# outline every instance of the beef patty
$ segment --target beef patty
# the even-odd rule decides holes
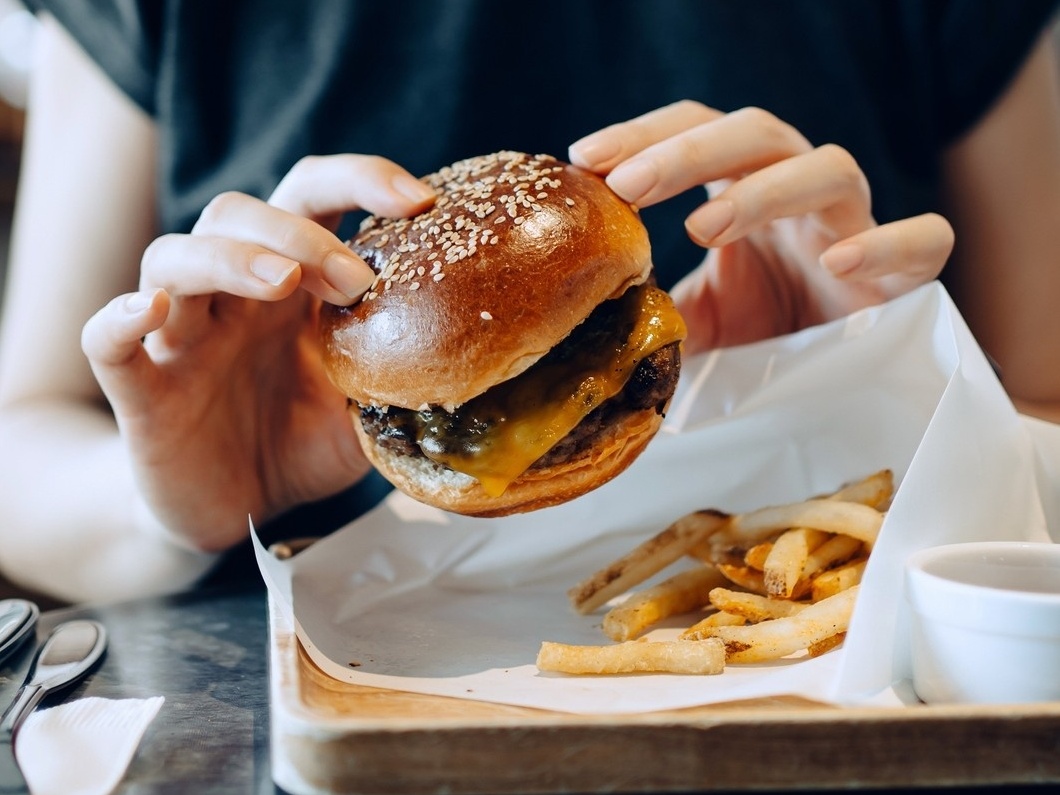
[[[626,415],[653,408],[660,413],[664,411],[680,373],[680,344],[675,342],[660,349],[642,360],[637,366],[621,392],[604,402],[589,414],[568,434],[533,464],[530,469],[554,465],[574,457],[592,446],[595,436],[603,430],[615,425]],[[404,455],[424,457],[416,438],[416,411],[392,407],[386,408],[360,407],[360,418],[365,431],[387,450]]]

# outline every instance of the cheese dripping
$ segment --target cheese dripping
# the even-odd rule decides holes
[[[452,412],[420,411],[415,420],[416,438],[426,457],[477,479],[489,496],[500,496],[511,483],[558,442],[566,436],[596,407],[621,392],[639,362],[665,346],[685,339],[687,327],[667,293],[652,285],[632,288],[616,300],[616,306],[595,320],[595,327],[580,331],[578,345],[560,346],[521,375],[495,386]],[[591,327],[594,324],[594,316],[584,322]]]

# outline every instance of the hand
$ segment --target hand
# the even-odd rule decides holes
[[[704,263],[674,287],[673,296],[689,325],[688,352],[741,344],[796,331],[893,298],[937,277],[955,242],[949,222],[936,214],[927,214],[880,226],[872,219],[868,181],[851,155],[837,145],[812,146],[799,132],[762,109],[749,108],[726,114],[692,101],[682,101],[594,133],[570,146],[570,162],[605,175],[609,185],[623,198],[640,207],[653,205],[700,184],[707,187],[710,199],[686,218],[686,230],[694,242],[710,249]]]
[[[332,233],[344,212],[358,208],[393,216],[411,215],[434,201],[431,189],[388,160],[367,156],[343,155],[301,160],[282,181],[267,203],[238,192],[219,195],[206,207],[191,233],[167,235],[154,240],[142,258],[140,292],[117,297],[83,327],[82,346],[113,410],[147,504],[167,532],[195,548],[212,551],[228,548],[246,536],[248,513],[257,523],[297,504],[331,495],[360,478],[369,470],[350,425],[345,398],[330,382],[322,366],[316,324],[320,300],[349,305],[371,285],[375,274]]]

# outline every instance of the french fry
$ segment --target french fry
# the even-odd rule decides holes
[[[568,591],[568,596],[574,609],[581,614],[591,613],[613,598],[633,588],[685,555],[690,548],[723,526],[729,518],[725,513],[712,510],[700,510],[685,515],[656,535],[641,544],[629,553],[591,576]]]
[[[768,507],[733,516],[708,540],[724,544],[750,546],[786,529],[804,527],[831,533],[841,533],[859,539],[869,547],[874,543],[883,521],[883,514],[878,510],[862,503],[825,499],[814,499],[800,502]]]
[[[850,536],[839,534],[831,536],[809,554],[801,574],[801,579],[810,580],[820,572],[846,562],[862,551],[863,545],[861,541]]]
[[[612,645],[580,646],[543,641],[538,654],[536,663],[539,670],[569,674],[589,675],[643,673],[718,674],[723,671],[725,663],[725,646],[721,640],[710,638],[703,641],[629,641]]]
[[[867,477],[844,486],[827,498],[831,499],[861,503],[882,511],[888,508],[894,492],[893,473],[891,469],[883,469]]]
[[[634,594],[627,600],[608,611],[602,623],[604,633],[613,640],[621,642],[636,638],[652,625],[670,616],[690,612],[707,604],[711,590],[726,582],[727,578],[716,568],[703,564],[678,574],[656,585]]]
[[[764,571],[765,562],[773,547],[771,540],[754,545],[744,553],[743,560],[746,565],[760,571]]]
[[[766,595],[763,572],[748,566],[741,566],[719,563],[716,568],[732,583],[750,592]]]
[[[809,603],[793,601],[789,599],[778,599],[751,593],[735,591],[723,587],[713,588],[709,596],[710,604],[722,612],[743,617],[747,622],[754,623],[793,615],[804,609]]]
[[[712,627],[729,626],[741,626],[748,623],[745,616],[719,610],[707,615],[691,627],[687,629],[682,633],[682,637],[694,630],[705,630]]]
[[[807,647],[807,652],[809,657],[817,657],[841,645],[846,638],[846,632],[841,632],[814,643]]]
[[[868,559],[863,558],[848,563],[836,568],[823,572],[813,579],[811,587],[811,598],[814,602],[818,602],[851,588],[859,585]]]
[[[809,606],[795,615],[743,626],[731,626],[711,627],[695,633],[686,633],[689,640],[700,640],[710,637],[720,638],[725,644],[727,663],[755,663],[779,659],[803,650],[847,629],[857,596],[858,585]]]
[[[835,492],[815,498],[809,502],[823,500],[857,503],[882,511],[888,507],[893,496],[894,486],[892,469],[883,469],[864,478],[845,485]],[[703,561],[715,563],[724,561],[731,556],[731,549],[741,549],[741,543],[732,537],[732,532],[717,533],[693,546],[688,553]],[[750,555],[756,544],[769,542],[759,540],[749,541],[745,539],[742,543],[742,548],[747,550]],[[763,537],[767,537],[774,531],[766,530]],[[759,566],[749,561],[745,561],[749,565]],[[782,509],[792,506],[777,506]],[[777,531],[787,529],[781,526]],[[865,543],[871,546],[872,540]],[[874,542],[875,533],[871,537]],[[777,509],[763,509],[768,511]],[[816,528],[824,530],[829,528]]]
[[[799,527],[784,531],[775,540],[763,564],[763,580],[766,591],[769,596],[787,599],[792,597],[803,574],[803,570],[811,552],[817,548],[828,538],[828,534],[822,531]]]

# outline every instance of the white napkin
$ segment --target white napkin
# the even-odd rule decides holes
[[[32,795],[105,795],[113,791],[123,777],[144,733],[164,702],[164,696],[119,700],[89,697],[33,712],[27,718],[18,733],[15,744],[15,753]]]

